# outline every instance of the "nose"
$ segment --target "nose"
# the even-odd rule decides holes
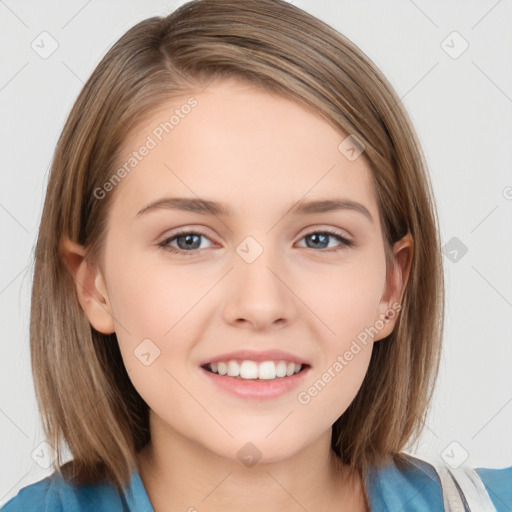
[[[289,277],[276,262],[275,258],[270,258],[270,251],[264,251],[255,261],[249,263],[236,255],[235,265],[229,276],[229,284],[226,291],[226,299],[223,312],[226,322],[237,327],[246,326],[251,329],[260,331],[270,328],[282,328],[294,321],[296,314],[296,297],[292,291]]]

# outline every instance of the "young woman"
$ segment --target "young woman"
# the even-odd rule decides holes
[[[250,511],[436,511],[454,509],[509,510],[512,505],[512,468],[448,471],[401,452],[408,443],[419,436],[438,370],[443,324],[443,274],[435,204],[422,152],[406,112],[387,80],[355,45],[327,25],[289,3],[278,0],[200,0],[187,3],[165,18],[149,18],[130,29],[109,51],[82,90],[68,118],[55,152],[38,239],[31,312],[31,353],[37,396],[49,444],[59,453],[52,476],[25,488],[3,508],[4,512],[45,510]],[[73,457],[63,465],[60,452],[65,441]]]

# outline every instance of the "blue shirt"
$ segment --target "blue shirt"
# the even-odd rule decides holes
[[[96,512],[100,511],[117,512],[154,512],[150,501],[139,474],[134,470],[129,484],[120,495],[112,484],[74,485],[64,480],[57,472],[44,479],[22,488],[17,495],[4,505],[0,512]],[[378,468],[372,468],[365,476],[365,483],[369,498],[370,512],[444,512],[441,484],[434,467],[425,461],[402,453],[404,462],[398,466],[393,462]],[[498,512],[512,512],[512,467],[500,469],[476,468],[497,511]]]

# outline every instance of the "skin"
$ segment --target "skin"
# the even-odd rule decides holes
[[[83,259],[84,248],[66,240],[62,250],[76,279],[78,298],[93,328],[103,333],[116,332],[125,366],[136,389],[150,407],[151,444],[138,456],[139,471],[156,512],[172,510],[234,511],[250,509],[254,511],[367,510],[359,478],[349,481],[347,468],[339,463],[330,447],[331,426],[353,401],[368,369],[373,343],[391,334],[399,315],[395,315],[308,404],[300,404],[296,394],[309,388],[349,348],[357,335],[380,319],[403,297],[412,253],[412,240],[407,236],[393,246],[395,264],[386,277],[385,255],[375,188],[365,154],[350,162],[337,148],[345,137],[316,113],[283,97],[234,81],[221,81],[194,95],[199,104],[115,188],[108,220],[108,230],[100,262],[92,267]],[[208,383],[198,365],[206,358],[240,348],[285,350],[304,357],[312,367],[303,385],[277,398],[257,402],[236,398]],[[232,218],[163,209],[137,216],[140,209],[157,199],[173,196],[220,200],[235,212]],[[292,216],[283,212],[297,200],[346,198],[366,206],[374,222],[358,212],[347,210]],[[136,128],[123,150],[125,156],[142,145],[153,129],[187,98],[164,105],[148,122]],[[157,245],[179,229],[204,232],[191,256],[174,254]],[[264,250],[250,265],[235,250],[248,235],[254,237]],[[133,352],[148,337],[159,348],[161,355],[146,367]],[[249,441],[262,453],[257,465],[246,467],[236,454]],[[313,244],[310,235],[329,227],[355,244],[346,248],[334,237]],[[185,252],[183,238],[169,243]]]

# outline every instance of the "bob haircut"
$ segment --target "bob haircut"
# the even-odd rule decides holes
[[[93,329],[80,305],[73,278],[62,257],[60,245],[64,237],[85,246],[87,262],[99,262],[110,202],[115,191],[98,200],[94,192],[114,174],[123,142],[164,103],[202,89],[215,79],[236,79],[293,100],[318,113],[340,133],[340,141],[351,133],[361,142],[376,186],[388,271],[393,264],[392,245],[409,232],[415,244],[399,320],[390,336],[374,345],[368,371],[355,399],[332,427],[332,450],[354,470],[363,471],[390,456],[397,458],[408,441],[418,439],[432,397],[439,367],[444,316],[444,285],[437,215],[425,158],[408,115],[389,82],[358,47],[327,24],[283,0],[196,0],[184,4],[166,17],[152,17],[135,24],[108,51],[82,89],[69,114],[53,156],[35,254],[30,327],[30,349],[36,396],[47,440],[58,453],[52,468],[78,483],[113,482],[119,490],[127,484],[138,453],[150,440],[148,406],[135,389],[122,362],[116,334],[102,334]],[[65,441],[73,459],[62,465],[61,442]]]

